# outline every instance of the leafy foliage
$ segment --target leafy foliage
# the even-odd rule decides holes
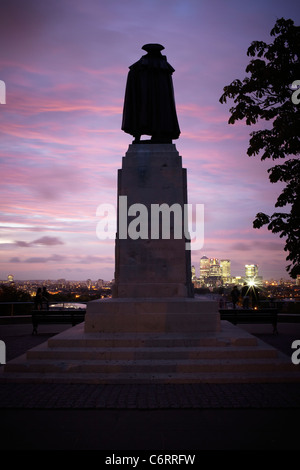
[[[300,273],[300,173],[299,151],[300,147],[299,131],[300,117],[300,105],[295,104],[291,99],[293,91],[291,86],[295,80],[300,80],[300,27],[294,25],[293,20],[281,18],[276,23],[270,34],[274,39],[271,45],[261,41],[253,41],[247,51],[248,56],[253,57],[246,68],[248,74],[243,81],[236,79],[229,85],[224,87],[220,102],[225,104],[228,99],[233,99],[235,105],[229,109],[231,115],[227,123],[231,124],[244,119],[247,125],[253,125],[265,121],[270,123],[266,129],[253,131],[250,135],[249,146],[246,153],[250,156],[260,155],[262,161],[268,158],[273,160],[280,159],[286,160],[283,164],[274,166],[268,170],[270,183],[275,183],[279,181],[286,184],[274,207],[285,207],[290,212],[276,212],[270,216],[261,212],[257,214],[253,224],[254,229],[267,225],[268,229],[286,239],[285,249],[288,253],[287,258],[291,263],[287,267],[290,276],[294,278]]]
[[[8,284],[1,284],[0,287],[0,301],[3,302],[30,302],[31,298],[30,294],[26,292],[21,289],[17,289],[14,285]]]

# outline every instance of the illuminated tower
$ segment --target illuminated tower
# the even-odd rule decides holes
[[[191,270],[192,281],[196,279],[195,266],[192,265]]]
[[[221,274],[222,277],[225,278],[230,278],[231,276],[231,261],[227,259],[222,259],[224,260],[220,260]]]
[[[200,260],[200,278],[204,278],[209,276],[210,268],[210,260],[205,256],[203,256]]]
[[[210,264],[209,275],[212,276],[220,276],[221,274],[221,270],[220,263],[219,259],[213,258],[210,259]]]
[[[257,277],[258,273],[258,265],[250,264],[252,265],[245,265],[245,277],[248,278],[253,278]]]

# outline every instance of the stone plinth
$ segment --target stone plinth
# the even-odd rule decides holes
[[[216,332],[220,330],[220,319],[217,302],[204,299],[200,300],[195,298],[143,299],[125,299],[106,299],[89,302],[86,315],[85,324],[85,332],[90,333],[98,332],[101,333],[165,333]]]
[[[118,173],[118,218],[115,257],[115,282],[114,297],[122,298],[189,297],[192,293],[190,251],[186,250],[186,234],[184,228],[184,206],[187,202],[187,193],[186,170],[182,168],[182,160],[174,144],[152,144],[142,143],[131,145],[122,161],[122,168]],[[162,232],[162,215],[158,220],[156,211],[162,204],[170,209],[168,220],[168,208],[165,213],[165,220],[170,229],[169,237]],[[136,228],[135,233],[140,231],[140,238],[132,239],[132,228]],[[157,232],[155,222],[160,219],[160,228]],[[139,212],[137,205],[143,205],[143,213]],[[178,239],[178,229],[182,231]]]

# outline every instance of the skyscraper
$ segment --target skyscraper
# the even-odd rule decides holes
[[[200,260],[200,278],[204,278],[208,276],[209,276],[210,268],[210,260],[205,256],[203,256]]]
[[[245,277],[248,278],[253,278],[257,277],[258,273],[258,265],[250,264],[249,265],[245,265]]]
[[[219,259],[215,258],[211,258],[210,261],[209,277],[210,276],[220,276],[221,274],[221,270],[220,263]]]
[[[193,282],[196,278],[195,267],[193,264],[191,267],[191,272],[192,280]]]
[[[226,278],[227,279],[231,277],[231,261],[228,259],[222,259],[221,261],[220,259],[221,274],[222,278]]]

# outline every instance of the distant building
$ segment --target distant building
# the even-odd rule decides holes
[[[200,260],[200,279],[202,279],[209,276],[210,270],[210,260],[205,256],[203,256]]]
[[[191,268],[191,273],[192,281],[195,281],[196,280],[196,276],[195,267],[193,264]]]
[[[231,270],[231,261],[228,259],[219,260],[218,258],[208,258],[204,255],[200,260],[200,276],[199,280],[202,286],[211,287],[215,287],[220,286],[223,284],[227,284],[230,282]]]
[[[227,259],[222,259],[224,260],[220,260],[221,275],[224,281],[228,281],[231,276],[231,261]]]
[[[231,283],[232,285],[243,286],[244,282],[245,282],[244,278],[243,278],[240,276],[236,276],[231,278]]]
[[[67,284],[67,283],[66,279],[62,278],[60,279],[58,279],[56,283],[58,287],[62,288],[66,288]]]
[[[215,258],[211,258],[210,260],[209,277],[221,276],[221,268],[219,259]]]
[[[14,281],[14,276],[11,274],[10,273],[7,277],[8,283],[13,283]]]
[[[251,264],[247,265],[249,264],[245,265],[245,275],[246,279],[252,278],[252,279],[257,277],[258,275],[258,265]]]

